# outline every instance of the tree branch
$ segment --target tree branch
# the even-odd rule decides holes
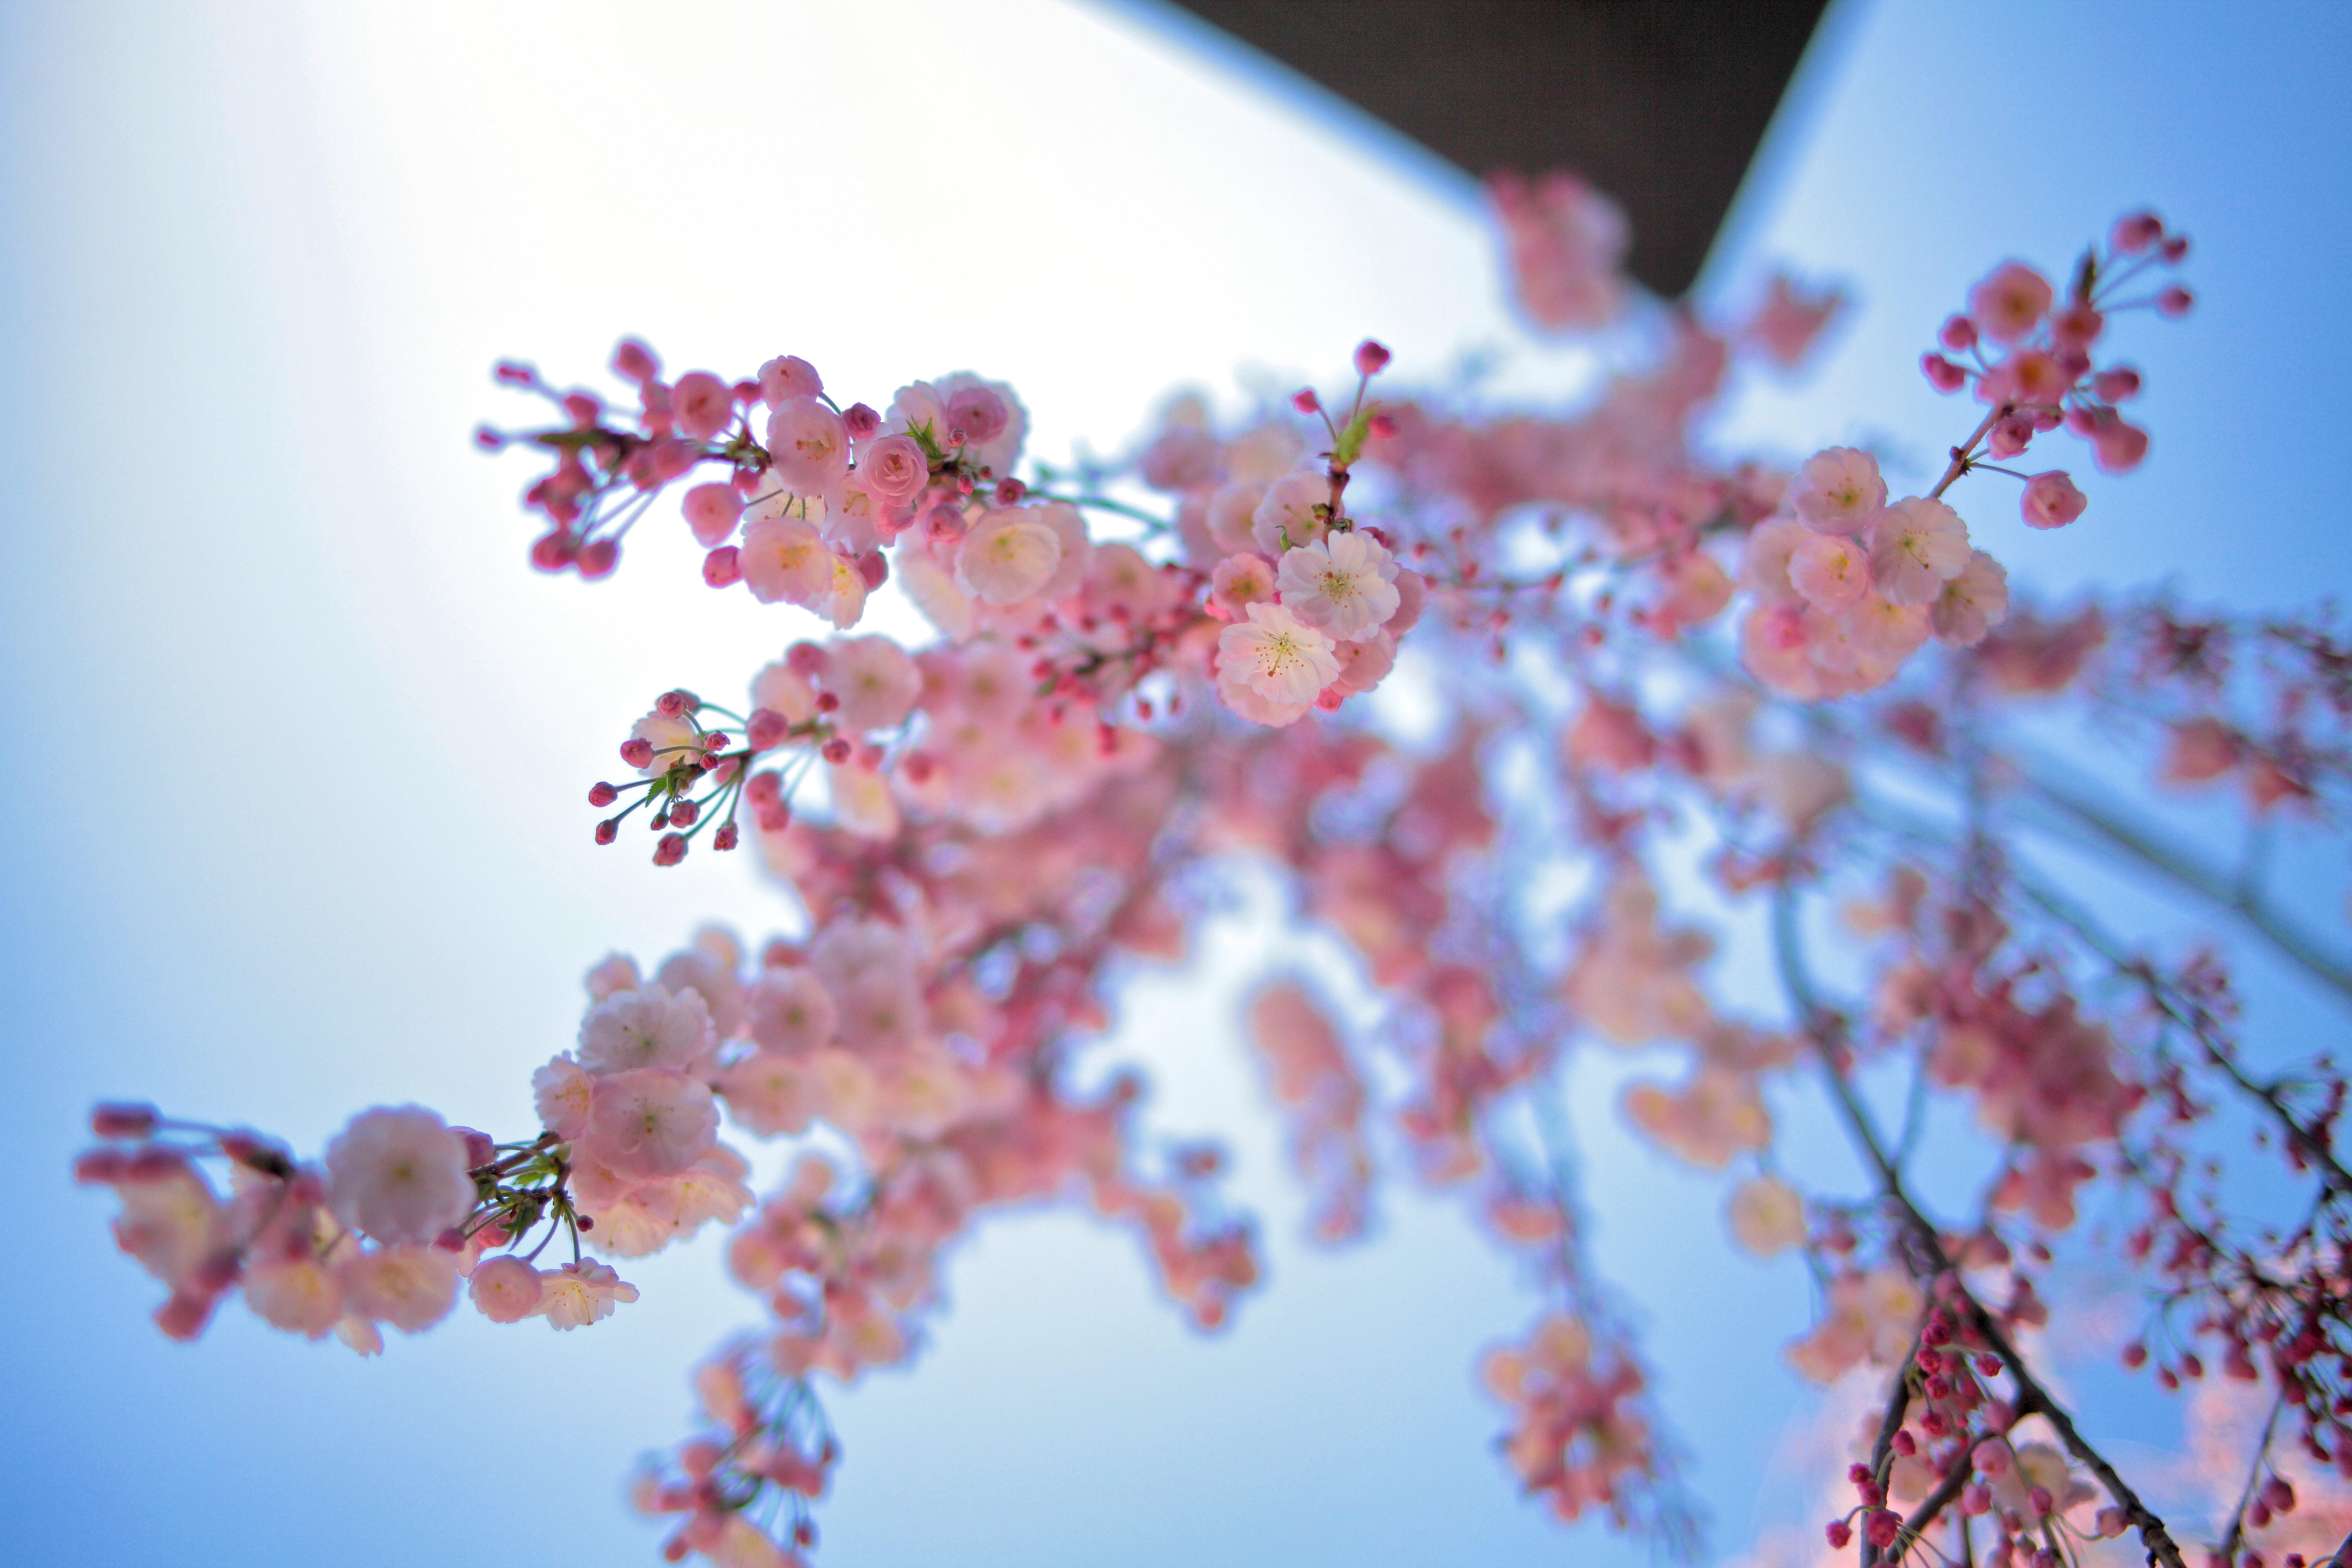
[[[1806,1037],[1820,1059],[1833,1099],[1854,1138],[1878,1173],[1885,1195],[1902,1213],[1917,1247],[1937,1275],[1959,1279],[1935,1229],[1914,1203],[1846,1077],[1839,1059],[1846,1026],[1841,1016],[1821,1004],[1801,963],[1794,889],[1785,879],[1773,888],[1772,928],[1778,966]],[[1955,1293],[1974,1321],[1973,1327],[2010,1373],[2018,1389],[2017,1414],[2042,1415],[2072,1455],[2092,1471],[2139,1535],[2151,1562],[2168,1568],[2187,1568],[2181,1554],[2160,1518],[2150,1510],[2111,1464],[2083,1437],[2066,1411],[2032,1373],[2020,1352],[1963,1284]]]

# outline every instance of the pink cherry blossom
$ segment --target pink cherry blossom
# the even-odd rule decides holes
[[[929,477],[929,461],[918,443],[904,435],[883,436],[867,444],[860,454],[856,474],[860,487],[880,500],[894,502],[908,501],[926,486]]]
[[[707,1084],[687,1074],[664,1068],[642,1068],[600,1077],[595,1084],[588,1124],[580,1141],[583,1154],[622,1177],[641,1180],[677,1173],[691,1165],[709,1146],[717,1131],[718,1114]]]
[[[1259,603],[1247,605],[1248,619],[1227,626],[1218,637],[1220,688],[1230,702],[1234,689],[1247,690],[1262,703],[1282,708],[1308,705],[1339,673],[1331,638],[1320,630],[1307,626],[1282,605]]]
[[[776,515],[755,518],[745,525],[738,560],[740,574],[754,597],[762,603],[786,602],[814,607],[832,592],[836,560],[814,524],[800,517]]]
[[[580,1027],[577,1060],[591,1074],[607,1075],[651,1066],[691,1072],[709,1061],[719,1043],[708,1005],[699,992],[686,990],[674,994],[658,984],[614,994],[594,1005]]]
[[[620,1279],[615,1271],[604,1264],[587,1261],[563,1265],[559,1270],[540,1271],[541,1297],[531,1314],[544,1318],[554,1330],[564,1331],[586,1326],[610,1316],[617,1305],[635,1301],[638,1294],[635,1287]]]
[[[1969,314],[1989,338],[2000,343],[2014,343],[2031,332],[2049,311],[2054,295],[2047,279],[2030,267],[2013,261],[2003,264],[1970,291]]]
[[[799,395],[775,405],[767,424],[767,444],[773,474],[790,493],[805,496],[827,494],[847,475],[849,461],[849,438],[840,416],[814,397]]]
[[[920,695],[923,679],[913,659],[894,641],[885,637],[865,637],[837,642],[815,683],[818,689],[837,699],[836,721],[850,731],[869,731],[895,727],[904,721]]]
[[[1885,598],[1897,605],[1915,605],[1931,603],[1945,583],[1958,575],[1972,559],[1966,525],[1948,504],[1916,498],[1901,500],[1887,508],[1872,532],[1869,560],[1873,584]]]
[[[543,1294],[540,1272],[519,1257],[503,1256],[484,1260],[475,1269],[469,1284],[469,1297],[484,1316],[496,1323],[513,1323],[536,1314]]]
[[[1392,582],[1398,568],[1387,549],[1360,532],[1330,533],[1323,539],[1285,552],[1279,559],[1278,580],[1281,605],[1300,622],[1327,633],[1337,641],[1356,641],[1378,629],[1397,609],[1400,596]]]
[[[1217,548],[1228,554],[1253,552],[1258,548],[1255,531],[1255,514],[1266,491],[1264,483],[1236,481],[1222,486],[1209,497],[1204,518],[1205,527]]]
[[[455,1302],[458,1276],[455,1257],[439,1247],[406,1245],[364,1253],[343,1265],[342,1276],[349,1312],[371,1321],[386,1322],[406,1333],[420,1332],[446,1316]]]
[[[1553,330],[1597,327],[1617,311],[1622,286],[1618,275],[1632,237],[1622,209],[1577,176],[1557,172],[1531,184],[1512,175],[1491,179],[1487,192],[1506,233],[1510,271],[1522,309],[1538,326]]]
[[[1302,469],[1284,476],[1268,485],[1252,513],[1252,538],[1259,553],[1277,561],[1286,551],[1318,542],[1328,530],[1329,481],[1321,473]]]
[[[1807,533],[1790,553],[1787,569],[1790,584],[1811,605],[1825,612],[1834,612],[1855,601],[1871,588],[1872,579],[1867,557],[1853,540],[1836,534]]]
[[[1768,1175],[1749,1180],[1735,1189],[1726,1207],[1730,1228],[1740,1247],[1758,1257],[1769,1257],[1802,1245],[1808,1235],[1802,1198],[1791,1186],[1776,1177]]]
[[[535,1107],[544,1127],[561,1138],[571,1141],[585,1131],[594,1085],[593,1078],[568,1055],[555,1058],[534,1073],[532,1079]]]
[[[1249,605],[1274,602],[1276,593],[1275,567],[1265,558],[1250,552],[1227,556],[1219,562],[1212,574],[1211,606],[1231,620],[1245,619]]]
[[[1872,455],[1852,447],[1832,447],[1815,454],[1802,465],[1790,491],[1789,503],[1807,527],[1820,533],[1852,535],[1866,531],[1877,520],[1886,502],[1887,489]]]
[[[429,1241],[465,1218],[474,1206],[476,1192],[467,1166],[466,1142],[430,1110],[412,1106],[368,1110],[356,1115],[327,1147],[327,1201],[338,1220],[381,1242]]]
[[[2006,569],[1983,551],[1973,551],[1963,572],[1946,582],[1929,608],[1930,627],[1938,641],[1956,647],[1974,647],[2006,618],[2010,598]]]
[[[806,969],[769,969],[761,974],[750,997],[750,1028],[751,1037],[762,1050],[790,1055],[806,1054],[829,1043],[835,1031],[837,1013],[831,997],[821,982]]]
[[[956,579],[964,591],[991,605],[1014,605],[1040,594],[1055,579],[1063,559],[1060,535],[1034,509],[1016,508],[988,512],[965,536],[956,553]]]

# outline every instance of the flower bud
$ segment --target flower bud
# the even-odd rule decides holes
[[[152,1105],[121,1102],[102,1102],[93,1109],[90,1119],[93,1134],[103,1139],[143,1139],[152,1135],[159,1117]]]
[[[616,346],[611,363],[615,374],[625,379],[641,383],[656,378],[659,373],[659,361],[651,349],[636,339],[624,339]]]
[[[781,743],[789,732],[790,721],[783,714],[772,709],[759,708],[753,710],[747,721],[746,744],[755,751],[764,751]]]

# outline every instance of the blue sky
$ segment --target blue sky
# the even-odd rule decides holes
[[[317,1145],[359,1105],[418,1099],[480,1126],[521,1127],[528,1070],[570,1037],[583,968],[614,946],[655,958],[713,913],[761,932],[780,906],[743,867],[702,858],[670,874],[590,850],[579,795],[652,691],[730,684],[799,631],[695,584],[683,528],[595,590],[529,574],[513,468],[472,455],[466,430],[502,408],[485,372],[506,353],[585,375],[622,331],[644,332],[678,366],[803,353],[858,396],[968,364],[1020,387],[1045,453],[1121,446],[1172,385],[1334,375],[1358,337],[1380,334],[1410,377],[1478,344],[1511,347],[1530,378],[1567,363],[1516,338],[1468,191],[1329,105],[1144,10],[1053,4],[773,6],[171,5],[0,6],[0,443],[10,481],[0,602],[8,900],[0,920],[18,1273],[0,1307],[0,1554],[14,1563],[646,1562],[656,1537],[621,1507],[627,1462],[682,1429],[688,1362],[752,1313],[706,1244],[632,1269],[646,1299],[588,1334],[496,1330],[467,1315],[372,1363],[270,1333],[234,1309],[195,1349],[165,1344],[145,1322],[153,1289],[105,1236],[106,1204],[64,1179],[90,1100],[134,1093]],[[2120,208],[2150,201],[2196,236],[2194,317],[2126,329],[2150,380],[2151,461],[2128,480],[2095,479],[2082,525],[2029,538],[2002,493],[1969,513],[2020,578],[2049,589],[2159,579],[2242,606],[2296,605],[2352,581],[2338,480],[2352,342],[2344,300],[2352,12],[2315,5],[1886,4],[1839,8],[1706,280],[1732,298],[1773,258],[1848,281],[1861,305],[1811,380],[1752,387],[1718,438],[1786,455],[1865,434],[1932,455],[1958,431],[1913,366],[1936,321],[2006,255],[2061,266]],[[1193,1339],[1152,1295],[1129,1244],[1067,1217],[1004,1223],[959,1255],[931,1352],[835,1402],[851,1457],[823,1519],[829,1565],[1633,1561],[1597,1532],[1564,1536],[1511,1497],[1471,1360],[1527,1320],[1528,1301],[1445,1207],[1396,1194],[1374,1245],[1334,1258],[1307,1251],[1254,1079],[1229,1038],[1229,980],[1266,956],[1240,931],[1213,956],[1210,985],[1147,979],[1117,1047],[1163,1073],[1153,1113],[1171,1128],[1235,1128],[1242,1193],[1266,1216],[1276,1282],[1223,1341]],[[1738,1261],[1717,1240],[1715,1186],[1677,1174],[1614,1130],[1598,1074],[1577,1099],[1604,1256],[1642,1303],[1721,1555],[1801,1509],[1775,1445],[1809,1402],[1776,1353],[1807,1310],[1801,1274]]]

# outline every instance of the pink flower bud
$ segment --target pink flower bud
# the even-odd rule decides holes
[[[2157,296],[2156,308],[2159,313],[2167,317],[2178,319],[2189,313],[2195,300],[2190,290],[2179,285],[2168,286]]]
[[[1391,352],[1376,341],[1368,339],[1358,346],[1354,354],[1354,363],[1360,375],[1367,377],[1379,374],[1391,362]]]
[[[614,842],[617,837],[618,818],[604,819],[597,823],[594,829],[594,842],[600,846],[608,846]]]
[[[786,650],[785,662],[789,669],[804,679],[814,679],[822,674],[830,660],[827,650],[818,644],[803,641],[792,644]],[[823,710],[826,704],[820,696],[818,706]]]
[[[634,737],[621,745],[620,753],[622,760],[632,767],[642,768],[651,765],[654,755],[654,747],[649,740]]]
[[[857,558],[856,565],[860,575],[869,591],[879,589],[887,580],[889,574],[887,559],[877,549]]]
[[[600,539],[582,547],[575,560],[576,568],[582,577],[591,580],[600,579],[611,574],[617,564],[618,544],[610,539]]]
[[[110,1147],[87,1152],[77,1157],[73,1167],[75,1181],[80,1184],[113,1185],[124,1180],[129,1158],[121,1151]]]
[[[678,800],[669,807],[668,812],[671,822],[680,827],[692,826],[698,818],[700,808],[698,804],[691,800]]]
[[[2095,1534],[2100,1538],[2113,1538],[2121,1536],[2128,1527],[2127,1517],[2120,1507],[2110,1506],[2101,1508],[2097,1512],[2095,1524]]]
[[[1370,436],[1383,439],[1393,437],[1396,434],[1398,427],[1394,419],[1385,412],[1374,415],[1368,424],[1368,430]]]
[[[1898,1535],[1901,1520],[1899,1516],[1889,1510],[1879,1509],[1869,1514],[1865,1526],[1865,1537],[1873,1546],[1884,1551],[1894,1544]]]
[[[1850,1525],[1843,1520],[1829,1521],[1823,1533],[1831,1549],[1842,1551],[1847,1548],[1852,1542],[1853,1534]]]
[[[183,1342],[194,1340],[201,1333],[212,1312],[216,1298],[210,1295],[197,1295],[176,1291],[154,1312],[154,1322],[168,1338]]]
[[[1992,1501],[1990,1489],[1982,1482],[1971,1482],[1962,1487],[1960,1503],[1963,1512],[1972,1515],[1980,1515],[1991,1510]]]
[[[611,805],[617,799],[618,790],[609,783],[601,781],[593,785],[588,796],[588,802],[593,807],[601,808]]]
[[[2005,460],[2015,457],[2026,449],[2034,433],[2034,421],[2029,417],[2012,416],[1996,423],[1989,435],[1988,447],[1995,457]]]
[[[781,803],[781,775],[772,771],[756,773],[746,784],[745,797],[756,809],[762,810]]]
[[[721,852],[730,851],[738,847],[740,841],[739,828],[734,821],[730,820],[719,826],[713,836],[713,849]]]
[[[2267,1479],[2262,1491],[2263,1500],[2275,1513],[2285,1514],[2293,1512],[2296,1505],[2296,1497],[2292,1484],[2283,1477],[2274,1474]]]
[[[641,383],[656,377],[659,373],[659,361],[651,349],[636,339],[624,339],[617,344],[611,363],[615,374],[628,380]]]
[[[852,405],[842,416],[850,438],[861,443],[872,437],[880,427],[881,420],[879,413],[862,402]]]
[[[672,389],[671,406],[678,430],[695,441],[709,441],[726,428],[732,416],[734,399],[731,386],[711,374],[697,371],[682,375]]]
[[[2162,241],[2159,253],[2167,263],[2177,264],[2187,256],[2189,247],[2189,241],[2185,236],[2176,236]]]
[[[2105,425],[2095,437],[2095,460],[2103,472],[2116,473],[2130,471],[2144,459],[2150,441],[2147,433],[2118,419]]]
[[[2036,1516],[2046,1516],[2053,1510],[2054,1500],[2047,1488],[2038,1485],[2030,1489],[2028,1495],[2029,1503]]]
[[[814,705],[820,712],[830,713],[837,710],[840,706],[840,699],[837,693],[830,691],[822,691],[817,694]]]
[[[500,451],[508,445],[509,437],[485,424],[477,426],[473,434],[474,442],[480,450],[493,453]]]
[[[659,695],[655,703],[656,710],[666,717],[675,718],[691,710],[698,708],[698,703],[692,694],[682,689],[674,689]]]
[[[152,1135],[159,1120],[157,1111],[152,1105],[121,1102],[103,1102],[93,1108],[90,1120],[94,1135],[106,1139],[143,1139]]]
[[[1000,507],[1010,507],[1018,504],[1027,493],[1025,484],[1016,478],[1008,477],[999,481],[993,493],[994,503]]]
[[[2100,312],[2088,304],[2078,302],[2055,312],[2052,318],[2052,340],[2062,350],[2086,350],[2098,337],[2104,329],[2104,319]]]
[[[702,574],[707,585],[716,588],[724,588],[731,585],[742,578],[739,546],[725,545],[708,552],[703,563]]]
[[[790,721],[782,713],[771,709],[760,708],[754,710],[749,717],[746,734],[747,744],[755,751],[763,751],[777,745],[785,738],[790,727]]]
[[[1301,414],[1316,414],[1320,408],[1319,399],[1312,388],[1307,388],[1294,394],[1291,399],[1292,405]]]
[[[1947,348],[1956,352],[1965,352],[1977,342],[1979,335],[1976,324],[1969,317],[1962,314],[1956,314],[1948,318],[1939,330],[1938,340]]]
[[[569,565],[576,554],[578,547],[575,539],[568,531],[559,529],[541,536],[534,542],[530,551],[530,563],[535,569],[546,572],[561,571]]]
[[[2117,252],[2128,255],[2140,253],[2159,241],[2164,231],[2159,218],[2151,212],[2141,211],[2118,218],[2111,229],[2110,245]]]
[[[670,867],[679,864],[686,857],[689,844],[682,834],[673,832],[666,834],[658,840],[652,862],[658,867]]]
[[[2107,403],[2118,403],[2135,397],[2141,389],[2141,378],[2137,371],[2126,367],[2119,367],[2098,373],[2093,383],[2095,395]]]
[[[1930,353],[1922,356],[1921,368],[1933,386],[1939,392],[1947,394],[1958,391],[1967,383],[1967,374],[1963,368],[1939,354]]]
[[[695,486],[687,492],[681,510],[696,541],[707,549],[720,545],[734,531],[745,504],[731,483],[718,482]]]
[[[835,737],[824,744],[822,754],[826,762],[838,765],[848,762],[852,754],[853,747],[846,738]]]

